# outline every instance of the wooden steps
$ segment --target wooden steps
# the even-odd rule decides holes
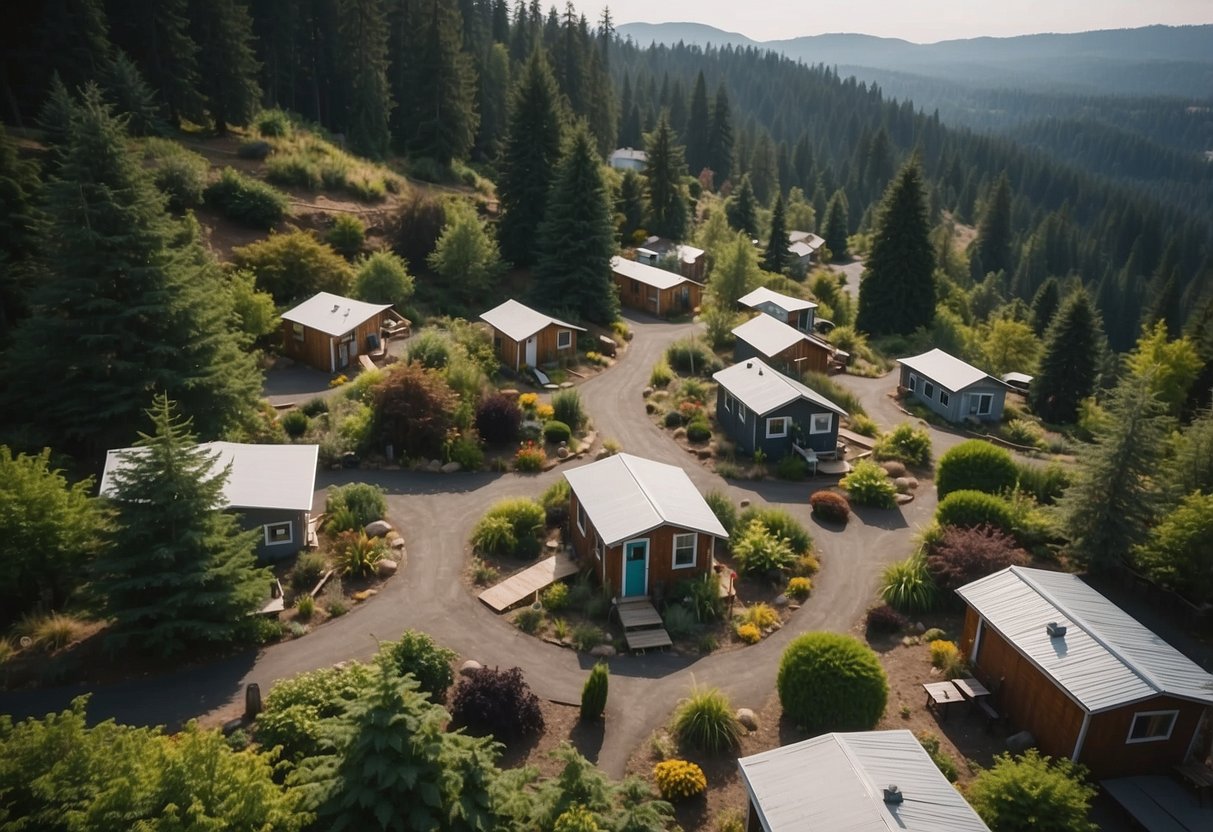
[[[672,642],[656,609],[648,598],[621,599],[615,607],[625,634],[624,638],[629,650],[642,650],[671,647]]]

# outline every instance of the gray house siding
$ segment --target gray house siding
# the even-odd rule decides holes
[[[798,431],[811,449],[821,452],[830,452],[836,449],[839,424],[839,415],[803,399],[791,403],[760,416],[746,407],[744,420],[738,417],[738,403],[723,386],[718,386],[716,413],[717,423],[721,430],[737,444],[739,450],[752,454],[755,449],[761,449],[770,460],[777,460],[791,452],[793,438]],[[767,419],[789,417],[793,422],[785,437],[767,438]],[[815,434],[810,433],[812,416],[816,413],[831,413],[831,431]]]
[[[734,363],[741,363],[752,358],[759,358],[766,361],[768,357],[759,352],[753,345],[741,338],[735,338]]]
[[[284,559],[297,553],[305,546],[308,523],[308,513],[282,509],[246,509],[233,507],[230,511],[238,516],[241,527],[247,530],[256,530],[259,534],[257,542],[257,558],[262,561],[274,561]],[[290,542],[273,543],[267,544],[266,527],[290,523]]]
[[[810,309],[790,312],[772,302],[764,302],[758,304],[753,308],[795,328],[803,332],[812,332],[814,317],[814,310]]]
[[[911,397],[951,423],[961,423],[968,415],[985,422],[1001,422],[1005,402],[1006,389],[992,382],[973,384],[960,391],[951,391],[944,388],[932,379],[922,376],[909,368],[902,365],[899,385],[908,390]],[[983,395],[990,395],[988,413],[979,413],[980,399]],[[948,400],[946,405],[941,400],[941,391]]]

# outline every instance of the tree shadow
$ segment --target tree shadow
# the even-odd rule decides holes
[[[852,506],[852,512],[864,525],[891,531],[910,528],[900,508],[890,509],[883,509],[864,506]]]
[[[579,719],[570,734],[569,740],[579,753],[591,762],[596,764],[602,747],[605,735],[605,722],[601,719],[588,722],[584,720]]]

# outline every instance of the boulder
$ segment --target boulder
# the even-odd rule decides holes
[[[894,485],[898,492],[903,493],[907,493],[910,489],[910,485],[909,478],[904,476],[900,477],[896,477],[893,481]]]
[[[392,539],[390,543],[390,547],[395,550],[403,552],[405,548],[405,540],[401,537],[397,537]]]
[[[557,457],[560,459],[567,459],[570,455],[570,450],[563,442],[557,450]]]
[[[750,708],[741,708],[736,713],[736,717],[739,723],[749,731],[756,731],[758,728],[758,723],[756,715]]]
[[[395,574],[398,569],[398,563],[394,560],[385,558],[379,561],[376,567],[377,574],[381,578],[387,578]]]
[[[916,490],[919,486],[919,482],[917,478],[910,476],[905,477],[907,483],[910,490]]]
[[[594,647],[590,650],[590,655],[596,657],[607,658],[616,656],[617,652],[612,644],[601,644]]]
[[[1011,752],[1017,754],[1021,753],[1035,745],[1035,738],[1029,731],[1022,731],[1008,737],[1005,742],[1006,748]]]
[[[747,498],[743,498],[738,504],[740,508],[746,508],[751,505],[751,501]]]
[[[443,464],[440,460],[434,459],[428,463],[427,470],[434,473],[438,473],[441,472],[442,466]]]
[[[605,448],[600,448],[595,455],[595,459],[599,460],[611,456],[611,452]]]
[[[789,597],[785,594],[780,594],[772,602],[774,606],[779,607],[783,607],[787,606],[790,602]]]
[[[895,503],[898,505],[904,505],[913,501],[915,495],[907,493],[900,493],[895,495]]]
[[[880,463],[881,467],[887,472],[889,476],[893,478],[902,477],[906,475],[906,466],[902,462],[894,460],[889,460],[884,462]]]
[[[368,524],[364,527],[364,531],[367,536],[372,538],[383,537],[393,530],[391,524],[384,520],[377,520]]]
[[[469,659],[463,662],[459,669],[459,675],[466,677],[470,677],[483,667],[478,661]]]
[[[447,474],[458,472],[462,469],[461,463],[455,461],[451,461],[441,466],[441,472]]]
[[[913,632],[920,635],[926,632],[926,628],[924,624],[920,621],[915,623],[914,623],[910,629]]]
[[[649,398],[653,394],[654,390],[652,386],[646,386],[642,391],[642,397]]]

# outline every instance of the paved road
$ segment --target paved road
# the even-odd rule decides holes
[[[127,723],[173,725],[238,701],[246,684],[256,682],[267,692],[275,680],[348,659],[365,659],[373,654],[378,640],[392,640],[407,628],[421,629],[465,656],[493,665],[522,667],[539,696],[576,703],[590,663],[588,658],[526,636],[502,621],[466,591],[461,580],[471,527],[492,501],[507,496],[535,495],[561,475],[558,469],[538,476],[480,473],[444,475],[410,472],[353,471],[322,474],[319,488],[354,479],[380,484],[388,493],[389,516],[409,542],[408,560],[401,576],[387,583],[376,598],[347,615],[323,625],[304,638],[165,676],[137,679],[95,691],[90,710],[94,718],[113,717]],[[912,545],[911,530],[929,522],[934,509],[933,489],[899,511],[859,511],[844,533],[819,527],[810,517],[806,500],[815,483],[741,482],[729,485],[699,465],[648,420],[640,394],[652,365],[671,341],[691,334],[693,325],[634,319],[635,340],[615,367],[582,384],[580,391],[600,435],[618,438],[625,450],[683,466],[700,488],[728,488],[734,496],[784,505],[812,529],[824,564],[812,596],[786,627],[756,646],[697,659],[668,654],[614,658],[606,735],[596,761],[610,776],[622,775],[628,756],[669,714],[694,683],[720,686],[740,706],[760,707],[772,691],[780,652],[794,635],[813,629],[847,630],[870,603],[883,565],[906,555]],[[80,688],[0,694],[0,710],[19,716],[60,709]]]

